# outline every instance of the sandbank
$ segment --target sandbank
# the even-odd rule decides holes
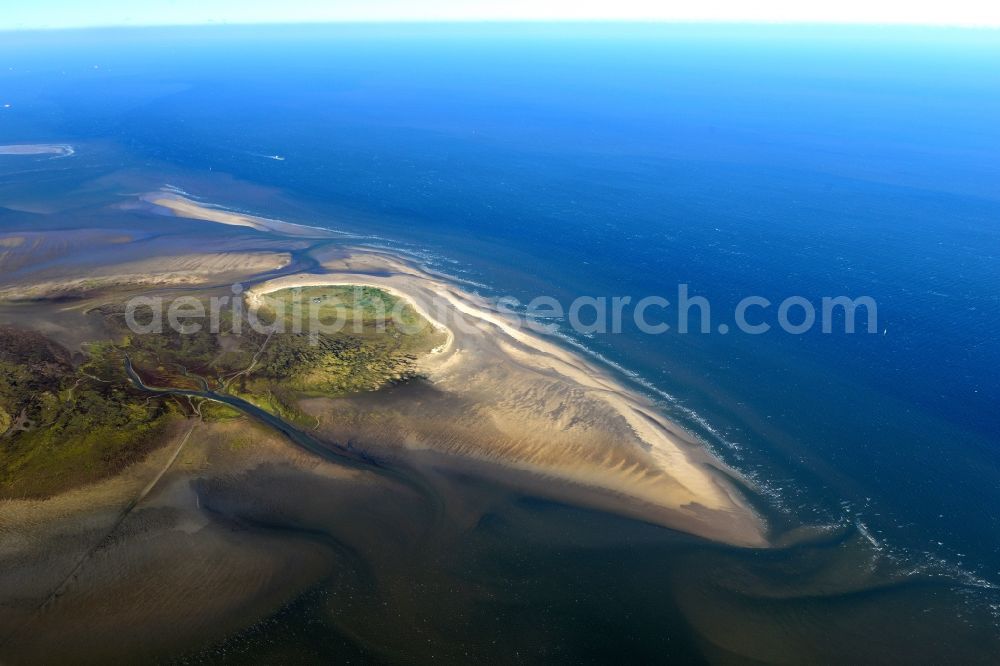
[[[490,304],[410,264],[389,276],[358,273],[299,274],[273,279],[250,288],[246,294],[248,305],[258,305],[263,295],[288,288],[326,286],[366,286],[382,289],[405,300],[432,324],[448,334],[447,342],[420,363],[434,387],[474,403],[479,424],[488,423],[496,437],[486,436],[478,425],[451,437],[414,434],[408,445],[488,462],[622,496],[664,511],[640,512],[664,524],[707,537],[741,545],[765,546],[765,527],[729,480],[740,476],[714,457],[691,435],[662,416],[649,400],[624,386],[611,373],[499,313]],[[406,260],[378,256],[361,249],[336,263],[402,268]],[[323,406],[313,403],[319,414]]]

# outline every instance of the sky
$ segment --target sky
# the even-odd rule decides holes
[[[349,21],[402,21],[627,20],[910,24],[980,27],[1000,27],[1000,0],[570,0],[506,0],[487,2],[476,0],[40,0],[8,0],[0,13],[0,30],[134,25],[192,25],[212,23],[284,23]]]

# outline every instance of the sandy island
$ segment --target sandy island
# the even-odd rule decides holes
[[[332,233],[207,206],[167,190],[128,209],[130,215],[149,214],[134,227],[41,231],[28,226],[0,234],[0,322],[36,329],[72,352],[107,333],[87,310],[137,293],[231,295],[234,281],[247,285],[246,304],[257,304],[265,294],[296,286],[348,285],[377,287],[404,300],[444,335],[444,342],[415,361],[424,379],[340,397],[300,397],[297,405],[311,424],[297,423],[320,442],[343,443],[392,469],[405,469],[409,485],[369,471],[357,472],[295,446],[284,434],[241,416],[224,422],[179,417],[159,447],[115,476],[47,498],[0,500],[0,651],[25,663],[51,659],[54,644],[77,661],[113,661],[125,654],[153,658],[219,640],[263,620],[331,576],[349,582],[352,598],[370,599],[375,610],[404,608],[421,575],[447,590],[479,588],[484,578],[462,573],[478,551],[539,518],[522,499],[541,499],[571,523],[581,516],[585,526],[576,536],[620,547],[613,534],[605,536],[581,507],[636,519],[730,545],[768,547],[768,528],[743,497],[747,482],[717,459],[693,436],[664,417],[650,400],[625,386],[610,370],[515,322],[453,281],[392,252],[347,246]],[[203,233],[186,228],[161,234],[163,212],[220,224]],[[456,618],[478,612],[482,600],[452,596]],[[350,630],[363,633],[372,617],[361,612]],[[529,538],[549,537],[528,527]]]
[[[720,541],[749,546],[766,546],[765,526],[741,497],[728,477],[739,478],[678,425],[664,418],[648,400],[626,388],[606,370],[497,312],[490,304],[400,258],[361,248],[323,262],[327,274],[298,274],[267,281],[247,291],[247,305],[260,305],[262,295],[290,287],[370,285],[406,299],[420,315],[448,334],[447,342],[421,362],[434,387],[475,405],[448,417],[441,414],[439,428],[432,423],[418,425],[420,415],[401,412],[399,426],[407,432],[405,447],[431,450],[509,468],[599,491],[584,504],[609,508]],[[318,398],[309,405],[316,416],[335,406]]]
[[[447,279],[389,252],[330,243],[335,234],[201,204],[170,190],[142,197],[143,202],[168,209],[174,214],[295,240],[256,241],[257,245],[303,243],[323,272],[295,273],[257,283],[245,293],[250,306],[264,294],[295,286],[352,285],[377,287],[407,300],[420,315],[447,334],[445,342],[418,362],[436,392],[433,402],[416,408],[403,400],[385,412],[381,429],[366,423],[352,401],[312,398],[301,406],[326,428],[324,434],[334,441],[369,441],[399,451],[434,453],[452,461],[488,467],[487,474],[520,473],[515,483],[549,496],[626,514],[715,540],[746,546],[766,546],[766,527],[741,496],[738,485],[749,485],[678,425],[667,420],[648,399],[624,386],[610,371],[509,318]],[[289,254],[275,250],[240,251],[252,242],[238,235],[231,241],[213,240],[216,252],[175,254],[179,241],[170,246],[143,244],[146,252],[161,247],[159,256],[90,268],[84,278],[69,265],[67,275],[29,274],[0,290],[0,298],[19,300],[73,295],[119,287],[181,287],[234,280],[254,283],[255,278],[289,265]],[[7,235],[3,252],[20,266],[48,244],[23,233]]]

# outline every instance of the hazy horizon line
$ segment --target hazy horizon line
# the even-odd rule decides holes
[[[599,25],[642,26],[763,27],[852,28],[876,28],[980,31],[1000,31],[1000,24],[840,21],[772,20],[680,19],[587,18],[553,19],[522,18],[518,19],[488,19],[445,18],[425,19],[402,18],[390,20],[376,19],[335,19],[316,21],[216,21],[181,23],[117,23],[69,26],[0,26],[0,33],[59,32],[106,30],[243,27],[292,26],[306,27],[341,26],[456,26],[465,25],[492,26]]]

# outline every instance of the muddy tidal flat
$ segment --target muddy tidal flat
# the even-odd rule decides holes
[[[812,571],[809,582],[783,600],[787,607],[808,608],[814,594],[846,595],[859,613],[830,615],[841,631],[853,631],[872,604],[868,590],[892,588],[892,578],[868,564],[867,541],[842,526],[777,525],[760,489],[610,368],[511,317],[465,282],[424,264],[416,253],[346,231],[275,194],[236,180],[185,180],[184,190],[156,172],[112,172],[40,201],[8,187],[0,207],[0,662],[327,662],[331,659],[402,663],[477,659],[579,663],[625,655],[629,660],[779,658],[772,646],[789,633],[816,639],[828,630],[822,611],[801,625],[755,609],[754,600],[783,593],[772,572]],[[758,617],[754,633],[731,632],[732,618]],[[923,591],[906,588],[890,594],[905,609]],[[37,149],[7,152],[25,160],[58,152]],[[272,198],[297,214],[288,220],[265,205]],[[844,580],[833,573],[845,566],[861,572]],[[691,629],[663,633],[660,623]]]
[[[320,229],[236,212],[166,191],[108,203],[95,213],[105,224],[68,230],[4,229],[0,237],[4,447],[0,468],[0,606],[2,655],[26,663],[68,654],[89,661],[177,655],[218,644],[315,595],[345,595],[347,607],[331,600],[330,638],[390,656],[433,628],[423,619],[384,644],[364,628],[421,603],[408,583],[415,562],[425,562],[421,584],[448,588],[462,577],[461,562],[431,563],[473,546],[466,536],[507,530],[505,515],[547,506],[596,511],[727,545],[767,547],[767,526],[742,494],[751,491],[735,473],[608,372],[533,331],[519,328],[486,302],[402,254],[372,249]],[[136,331],[129,328],[129,303],[173,302],[183,297],[200,304],[227,298],[222,331]],[[341,304],[359,325],[334,332],[247,331],[251,310],[274,326],[280,312],[323,303],[334,313]],[[446,612],[462,615],[486,600],[472,587],[445,602]],[[387,310],[388,328],[374,318]]]

